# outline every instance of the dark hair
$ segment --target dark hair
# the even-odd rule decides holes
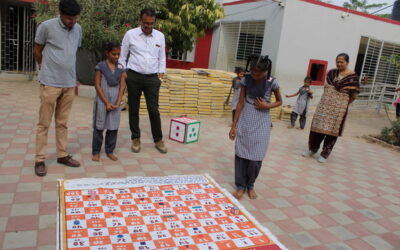
[[[150,17],[155,17],[156,15],[156,11],[154,9],[150,8],[144,8],[146,9],[142,9],[140,13],[140,18],[144,17],[142,16],[145,15],[146,15]]]
[[[306,76],[304,79],[305,82],[311,82],[312,80],[311,76]]]
[[[253,68],[257,68],[261,70],[262,71],[267,71],[267,79],[269,79],[271,75],[272,66],[272,62],[269,58],[268,55],[264,56],[260,55],[250,55],[247,60],[246,69],[246,71],[250,71],[248,70]]]
[[[349,61],[349,55],[346,53],[339,53],[341,54],[337,55],[336,60],[340,57],[343,57],[346,62],[348,63]]]
[[[238,74],[242,72],[246,72],[244,71],[246,70],[241,67],[235,67],[234,73]]]
[[[81,10],[81,8],[79,4],[78,4],[76,0],[61,0],[59,3],[59,9],[60,13],[69,16],[76,16],[80,14]]]
[[[106,42],[104,45],[104,50],[107,52],[109,52],[116,48],[120,48],[121,47],[120,43],[111,41],[110,42]]]

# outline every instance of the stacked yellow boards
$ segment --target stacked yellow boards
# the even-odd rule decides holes
[[[218,70],[195,68],[190,70],[174,69],[168,69],[161,85],[159,99],[159,110],[161,115],[169,115],[173,116],[186,115],[190,117],[192,115],[202,115],[216,117],[227,117],[231,116],[231,105],[232,95],[228,104],[224,104],[230,91],[232,80],[236,75],[235,73]],[[147,109],[143,94],[141,98],[140,111],[140,115],[147,115]],[[280,112],[280,108],[276,108],[271,111],[272,120],[279,120]],[[274,95],[271,99],[271,102],[275,101]]]
[[[281,110],[281,115],[280,119],[284,121],[290,121],[290,116],[292,111],[292,107],[289,105],[285,106],[283,106]]]
[[[231,115],[231,109],[230,105],[223,105],[229,93],[231,86],[232,79],[236,76],[234,73],[224,71],[207,69],[197,68],[193,68],[192,70],[194,73],[196,78],[198,78],[198,101],[197,99],[198,114],[211,116],[218,117],[223,117]]]
[[[185,79],[182,78],[177,75],[178,76],[171,75],[167,75],[164,79],[165,82],[169,85],[170,95],[170,109],[168,113],[165,113],[165,115],[171,114],[172,115],[177,115],[184,114],[185,110],[184,109],[184,91]]]
[[[275,121],[279,119],[281,114],[281,107],[276,107],[278,108],[274,108],[270,110],[270,114],[272,121]],[[272,103],[276,101],[275,95],[272,93],[271,99],[270,102]]]
[[[212,86],[209,80],[207,79],[199,79],[199,90],[198,109],[198,113],[201,115],[207,115],[211,114],[211,104]]]
[[[181,74],[182,78],[185,79],[184,90],[184,99],[183,97],[184,102],[183,106],[185,111],[184,111],[186,115],[197,115],[198,113],[198,106],[197,108],[198,102],[199,91],[198,88],[198,81],[199,79],[194,75],[198,75],[194,71],[190,70],[181,70],[180,74]]]
[[[166,114],[170,112],[170,92],[169,83],[165,81],[163,81],[160,88],[159,97],[159,109],[160,113],[166,113]]]

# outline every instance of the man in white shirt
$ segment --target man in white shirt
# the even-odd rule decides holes
[[[129,113],[129,122],[131,133],[132,144],[131,148],[133,152],[137,153],[141,150],[140,141],[139,114],[140,98],[143,91],[145,97],[150,121],[151,125],[151,129],[156,149],[162,153],[167,153],[167,149],[162,139],[162,135],[160,114],[158,108],[159,91],[161,83],[161,79],[165,73],[166,63],[165,40],[164,34],[157,30],[153,29],[156,18],[155,10],[146,8],[141,11],[140,16],[140,27],[135,28],[127,31],[123,39],[121,49],[121,56],[119,62],[127,68],[127,77],[126,81],[128,93]]]

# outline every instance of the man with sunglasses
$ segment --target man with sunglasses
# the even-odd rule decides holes
[[[136,153],[140,152],[141,146],[140,139],[141,135],[139,125],[139,114],[140,98],[143,91],[146,101],[151,127],[152,134],[156,149],[162,153],[167,153],[167,149],[162,139],[162,135],[160,114],[158,108],[159,91],[161,83],[166,67],[165,38],[163,33],[153,28],[156,20],[156,13],[154,9],[145,8],[140,12],[140,27],[135,28],[127,31],[123,39],[121,49],[121,56],[119,62],[127,68],[127,77],[126,81],[128,93],[129,113],[129,121],[132,143],[131,150]]]

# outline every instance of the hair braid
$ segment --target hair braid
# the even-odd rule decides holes
[[[267,79],[269,79],[271,75],[272,65],[272,61],[270,60],[268,55],[264,56],[260,55],[250,55],[247,60],[246,69],[247,72],[253,68],[257,68],[262,71],[266,71],[267,72],[266,75]]]

